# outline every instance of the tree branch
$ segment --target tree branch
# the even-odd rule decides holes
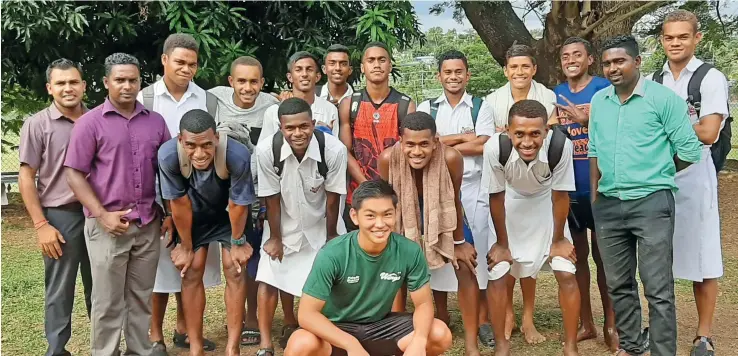
[[[653,9],[661,7],[670,3],[672,1],[654,1],[652,2],[644,2],[643,5],[638,7],[631,11],[616,18],[612,21],[608,22],[609,23],[597,32],[602,33],[616,24],[631,17],[634,17],[640,14],[641,15]]]
[[[473,28],[477,32],[496,61],[504,66],[505,51],[515,42],[528,45],[533,46],[536,40],[532,36],[521,19],[516,14],[510,2],[502,2],[492,1],[488,2],[478,1],[459,1],[460,4]]]
[[[615,13],[624,7],[632,5],[632,2],[627,1],[623,1],[616,6],[606,12],[597,20],[582,31],[578,35],[578,37],[585,38],[597,27],[612,16]]]

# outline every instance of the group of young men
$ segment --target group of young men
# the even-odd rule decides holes
[[[652,81],[640,75],[638,45],[630,35],[607,40],[598,53],[582,38],[569,38],[560,49],[561,68],[568,80],[551,91],[533,80],[537,64],[530,47],[515,45],[507,51],[504,71],[510,82],[483,99],[465,92],[471,75],[465,54],[451,50],[438,58],[438,77],[445,94],[418,104],[390,86],[391,54],[385,44],[374,42],[365,47],[360,65],[367,87],[355,93],[347,81],[351,73],[349,50],[340,44],[329,47],[323,63],[309,52],[298,52],[288,59],[287,78],[292,90],[275,95],[261,92],[264,81],[261,64],[252,57],[237,58],[230,67],[229,86],[203,90],[192,81],[197,69],[198,43],[189,35],[173,34],[164,42],[162,79],[141,90],[138,60],[120,52],[106,58],[104,84],[109,93],[103,104],[88,111],[82,102],[85,86],[80,67],[65,58],[51,63],[46,74],[52,105],[27,120],[21,134],[21,193],[35,226],[46,266],[45,327],[49,355],[66,355],[76,276],[80,265],[91,324],[91,355],[118,355],[122,329],[129,355],[167,355],[163,324],[169,294],[176,294],[177,318],[171,342],[197,356],[219,347],[203,337],[204,289],[220,284],[223,265],[228,339],[224,354],[238,356],[240,345],[260,345],[256,356],[275,355],[271,330],[279,298],[285,317],[279,341],[286,355],[335,355],[442,354],[452,346],[447,292],[458,292],[467,355],[480,355],[479,343],[495,348],[495,355],[509,355],[515,323],[512,299],[516,279],[520,281],[523,298],[522,332],[528,344],[545,341],[534,325],[536,278],[542,269],[552,269],[558,284],[564,331],[564,355],[578,355],[577,342],[597,336],[589,295],[589,230],[605,318],[603,332],[607,346],[620,355],[676,355],[676,327],[673,276],[694,281],[699,324],[691,354],[714,355],[710,332],[717,292],[717,278],[722,275],[716,173],[710,146],[718,141],[728,118],[726,77],[693,56],[701,35],[694,14],[679,10],[666,17],[661,34],[668,61]],[[636,265],[648,298],[651,327],[642,331]],[[589,74],[595,56],[599,56],[606,79]],[[701,78],[699,106],[694,103],[692,76]],[[415,312],[405,312],[408,290]],[[326,86],[316,87],[322,73],[328,77]],[[301,297],[297,316],[294,311],[294,296]]]

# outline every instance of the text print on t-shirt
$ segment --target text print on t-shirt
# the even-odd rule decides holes
[[[570,119],[568,113],[562,110],[558,110],[560,124],[566,126],[573,145],[574,155],[574,160],[587,160],[589,139],[588,134],[588,128],[584,127]],[[590,104],[581,104],[575,106],[584,112],[589,117]]]
[[[401,278],[401,272],[393,273],[382,272],[380,275],[380,279],[383,280],[387,280],[393,282],[399,281]]]

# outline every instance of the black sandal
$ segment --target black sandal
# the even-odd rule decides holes
[[[714,350],[715,350],[714,344],[710,337],[698,336],[693,341],[693,345],[689,356],[714,356],[715,354]]]
[[[481,344],[487,347],[493,348],[495,345],[494,332],[490,324],[482,324],[479,328],[478,334],[478,338]]]
[[[289,340],[289,339],[294,331],[295,331],[300,327],[297,325],[284,325],[282,329],[282,335],[280,338],[279,343],[282,348],[285,349]]]
[[[272,348],[262,348],[257,351],[256,356],[274,356],[274,349]]]
[[[258,345],[261,340],[261,335],[259,329],[250,328],[243,326],[241,334],[241,339],[240,344],[243,346],[249,346]],[[243,341],[245,340],[254,340],[252,341]]]
[[[173,342],[176,347],[188,349],[190,348],[190,344],[188,340],[187,341],[188,337],[186,333],[180,334],[175,330],[173,334]],[[215,351],[216,347],[215,343],[207,339],[203,338],[203,351]]]

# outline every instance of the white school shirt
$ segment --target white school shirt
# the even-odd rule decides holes
[[[339,127],[338,111],[336,107],[328,101],[316,96],[311,108],[312,112],[312,117],[317,124],[321,122],[328,125],[332,125],[333,136],[338,137]],[[261,132],[259,138],[259,143],[275,134],[280,128],[280,124],[278,114],[278,110],[279,104],[269,107],[264,114],[264,119]]]
[[[476,133],[477,136],[492,136],[495,132],[495,128],[493,116],[491,108],[484,100],[480,109],[475,127],[472,117],[472,112],[473,104],[472,100],[473,96],[465,92],[460,102],[454,108],[450,105],[445,94],[433,101],[439,104],[436,119],[437,133],[442,136],[456,134]],[[481,176],[483,159],[482,155],[477,156],[464,156],[464,170],[463,179],[467,180],[472,178]],[[430,114],[430,101],[424,101],[418,106],[417,111],[424,112]]]
[[[298,162],[286,140],[283,143],[280,155],[284,163],[281,178],[277,175],[273,166],[274,158],[272,150],[273,135],[257,143],[256,152],[259,178],[258,197],[267,197],[277,194],[281,194],[281,228],[283,245],[292,251],[300,251],[305,239],[314,249],[318,249],[326,242],[326,191],[346,195],[347,148],[335,137],[325,134],[325,157],[328,170],[325,181],[318,171],[318,163],[321,159],[318,140],[313,136],[302,162]]]
[[[688,105],[689,109],[690,122],[694,125],[703,117],[713,114],[720,114],[723,118],[721,125],[721,130],[725,123],[725,119],[729,116],[728,109],[728,85],[726,77],[720,71],[715,68],[711,68],[706,74],[700,86],[701,100],[701,105],[700,116],[698,119],[696,110],[690,105]],[[693,56],[685,68],[683,68],[677,80],[674,79],[667,60],[663,67],[663,85],[671,89],[682,98],[686,100],[688,96],[688,84],[694,73],[704,62]],[[653,74],[650,74],[647,79],[653,80]],[[711,145],[704,145],[702,149],[707,149]]]
[[[164,119],[172,137],[176,137],[179,133],[179,124],[182,117],[186,112],[195,109],[207,110],[206,99],[206,91],[193,82],[189,83],[187,90],[183,95],[180,101],[176,101],[167,89],[163,79],[159,79],[154,85],[154,90],[153,111],[162,115]],[[138,93],[137,100],[143,104],[143,92]]]
[[[330,96],[330,94],[327,83],[326,84],[322,86],[322,88],[319,97],[323,99],[328,100]],[[344,98],[349,97],[355,92],[351,86],[352,85],[348,85],[348,89],[338,101],[339,104]]]
[[[566,139],[560,161],[552,173],[549,168],[547,152],[553,135],[550,130],[543,145],[540,149],[537,158],[527,164],[520,158],[514,146],[504,168],[499,161],[499,141],[500,133],[493,135],[484,146],[484,163],[482,179],[482,184],[487,187],[489,194],[510,190],[523,197],[537,196],[552,190],[559,191],[575,191],[575,182],[573,166],[573,146],[570,140]]]

